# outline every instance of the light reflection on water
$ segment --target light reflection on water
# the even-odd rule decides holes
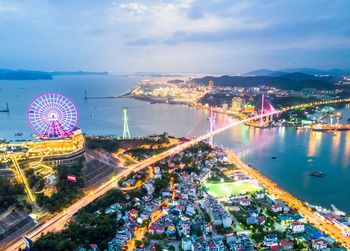
[[[328,206],[332,203],[341,209],[350,211],[350,199],[346,199],[350,188],[350,162],[350,132],[328,133],[316,132],[280,127],[268,129],[261,129],[240,125],[214,137],[214,142],[232,148],[246,163],[250,164],[284,188],[302,200],[321,205]],[[182,137],[187,134],[201,121],[195,130],[191,132],[191,136],[197,136],[208,131],[209,126],[208,111],[201,110],[180,105],[152,104],[145,102],[129,99],[82,99],[85,89],[89,95],[104,96],[123,94],[131,89],[135,80],[120,78],[93,79],[85,78],[59,78],[53,81],[28,81],[22,82],[0,81],[0,100],[4,103],[9,100],[10,114],[0,114],[0,138],[14,138],[15,132],[23,132],[25,138],[29,139],[32,132],[26,121],[26,108],[32,98],[43,92],[52,91],[62,92],[72,98],[77,105],[80,112],[80,120],[79,125],[87,134],[108,135],[121,135],[123,123],[122,118],[122,106],[128,106],[129,127],[132,136],[140,136],[167,131],[171,135]],[[216,128],[227,125],[230,121],[225,114],[216,114]],[[328,175],[323,178],[309,177],[311,171],[323,171]],[[342,109],[343,117],[341,121],[344,125],[346,120],[350,115],[349,110]],[[274,155],[277,159],[271,159]],[[0,103],[0,108],[4,105]]]

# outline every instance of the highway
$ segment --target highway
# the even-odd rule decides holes
[[[49,220],[46,223],[35,228],[26,233],[25,236],[33,240],[34,241],[40,237],[40,235],[52,231],[58,231],[64,228],[65,225],[72,215],[79,211],[78,210],[87,205],[111,189],[117,187],[118,181],[132,172],[136,172],[145,168],[165,158],[180,152],[209,138],[237,125],[253,120],[257,120],[264,117],[278,114],[285,111],[297,108],[325,104],[341,102],[349,102],[350,98],[348,99],[343,99],[317,102],[284,108],[277,111],[259,115],[234,122],[226,126],[192,139],[186,142],[180,143],[168,150],[130,166],[128,169],[124,170],[116,176],[111,179],[89,193],[68,208],[64,211],[59,213]],[[5,247],[5,250],[16,250],[20,247],[24,247],[23,241],[19,237],[17,240]],[[346,240],[340,236],[340,232],[338,229],[338,234],[334,234],[335,239],[339,240],[343,243]],[[309,215],[309,213],[305,213],[306,217],[314,217],[314,221],[321,221],[321,220],[317,218],[315,214]],[[303,211],[307,210],[295,201],[295,206],[292,207],[300,208],[299,210]],[[291,195],[285,192],[284,192],[283,196],[289,198]],[[322,224],[325,227],[326,222],[322,220]],[[268,179],[262,176],[261,179]],[[335,232],[329,230],[327,230],[331,233]],[[277,185],[275,185],[275,189],[277,189]],[[264,181],[268,184],[270,182]]]

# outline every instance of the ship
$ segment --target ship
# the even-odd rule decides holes
[[[312,126],[312,130],[315,131],[345,131],[350,130],[350,125],[332,125],[320,124],[316,124]]]
[[[322,177],[326,176],[326,174],[322,172],[318,171],[315,171],[311,173],[310,172],[310,176],[318,177]]]
[[[9,107],[7,102],[6,104],[6,109],[0,110],[0,112],[10,113],[9,112]]]

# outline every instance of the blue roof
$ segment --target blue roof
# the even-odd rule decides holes
[[[326,235],[318,232],[319,233],[314,233],[313,236],[314,239],[318,239],[322,237],[326,237]]]

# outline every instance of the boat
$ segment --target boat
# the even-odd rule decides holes
[[[326,174],[322,172],[318,171],[315,171],[311,173],[310,176],[318,177],[322,177],[326,176]]]
[[[320,124],[316,124],[312,126],[312,130],[315,131],[343,131],[350,130],[350,125],[332,125]]]
[[[0,110],[0,112],[9,113],[9,107],[7,102],[6,105],[6,109]]]
[[[275,156],[270,157],[273,159],[274,159],[278,158]]]

